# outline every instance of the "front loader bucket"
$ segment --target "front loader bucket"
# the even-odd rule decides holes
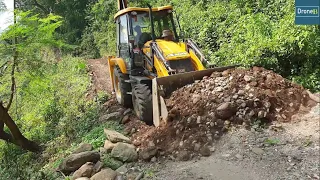
[[[237,67],[238,66],[225,66],[227,67],[223,67],[208,69],[206,70],[189,72],[180,74],[172,75],[166,77],[154,78],[152,81],[152,89],[153,111],[153,121],[155,126],[157,127],[160,125],[160,121],[162,120],[166,122],[168,117],[168,111],[165,102],[165,98],[171,95],[172,92],[186,85],[194,83],[197,80],[201,80],[206,76],[210,76],[214,72],[221,72],[226,70],[229,69]]]

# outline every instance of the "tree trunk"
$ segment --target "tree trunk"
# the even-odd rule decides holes
[[[28,150],[33,152],[37,152],[41,150],[40,146],[34,142],[29,140],[23,136],[18,127],[12,119],[8,113],[7,108],[6,110],[0,102],[0,125],[4,123],[9,129],[12,135],[9,134],[3,131],[5,130],[1,129],[0,130],[0,139],[1,139],[14,144],[26,150]]]

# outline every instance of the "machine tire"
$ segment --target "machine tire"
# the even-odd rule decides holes
[[[113,78],[114,84],[114,89],[116,94],[116,98],[119,104],[120,104],[125,107],[130,108],[132,107],[132,98],[130,94],[127,94],[127,92],[131,92],[132,88],[130,83],[127,83],[124,81],[129,79],[129,77],[128,76],[120,72],[122,71],[117,67],[115,67],[114,70],[114,80]]]
[[[152,96],[151,91],[148,85],[144,84],[137,84],[133,86],[132,97],[132,99],[134,110],[135,113],[140,120],[145,122],[148,125],[153,125],[153,115],[152,100]]]

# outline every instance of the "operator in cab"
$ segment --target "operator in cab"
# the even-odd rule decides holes
[[[172,31],[170,30],[163,30],[162,37],[164,40],[169,41],[173,41],[174,40],[174,36]]]

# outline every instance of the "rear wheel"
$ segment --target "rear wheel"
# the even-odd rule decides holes
[[[128,107],[128,108],[132,107],[132,98],[130,94],[128,94],[126,93],[131,92],[131,84],[129,83],[124,82],[130,78],[128,76],[122,73],[118,67],[115,67],[114,70],[114,89],[116,94],[116,98],[119,104],[123,105],[124,107]]]
[[[147,124],[149,125],[153,125],[153,116],[152,101],[152,97],[150,87],[145,84],[137,84],[133,86],[132,96],[133,106],[135,113],[139,119],[143,121]]]

